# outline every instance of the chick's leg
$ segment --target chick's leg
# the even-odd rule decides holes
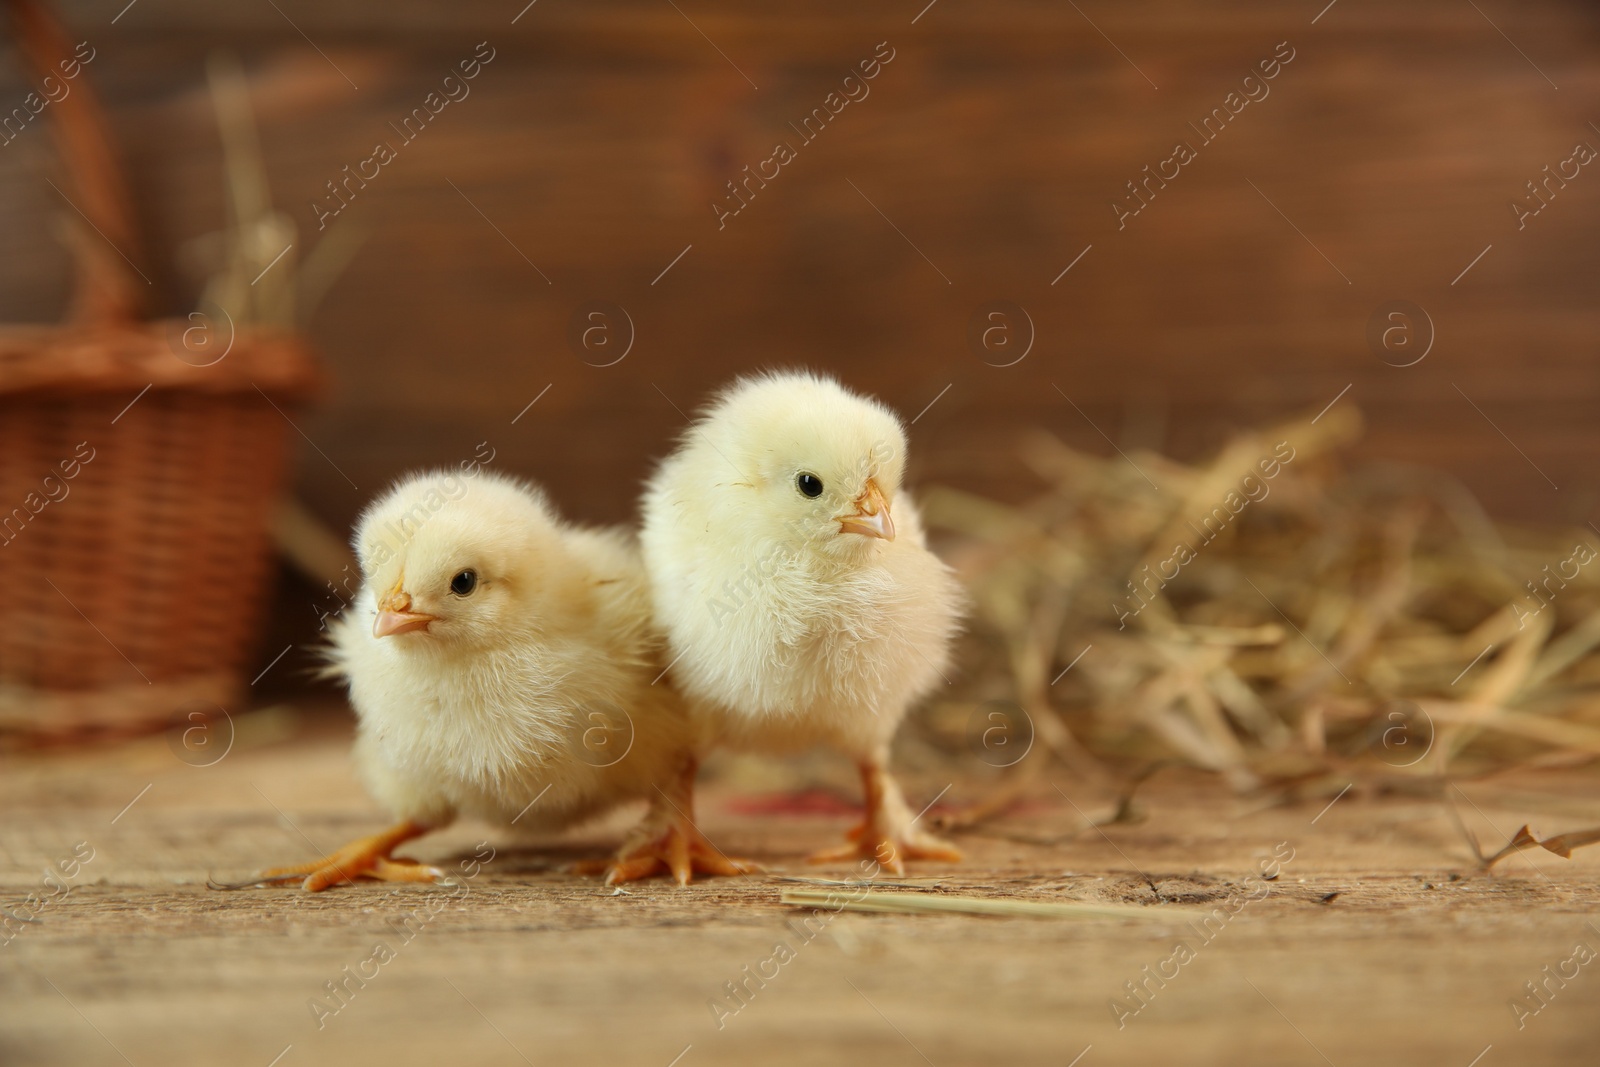
[[[865,820],[848,834],[854,843],[815,853],[808,858],[811,863],[831,863],[861,858],[874,860],[891,875],[903,875],[906,859],[958,862],[963,858],[961,852],[948,843],[918,828],[897,782],[884,767],[886,756],[878,756],[860,764],[863,785]]]
[[[697,762],[690,759],[666,791],[659,787],[642,824],[630,837],[606,870],[606,884],[614,885],[647,877],[659,871],[667,871],[681,885],[688,885],[695,873],[725,876],[744,874],[759,870],[759,865],[747,860],[729,858],[699,831],[693,816],[693,791]]]
[[[397,882],[433,882],[445,876],[441,869],[409,860],[395,860],[390,855],[399,845],[428,833],[433,828],[411,821],[404,821],[380,833],[358,839],[329,855],[302,865],[274,868],[261,873],[259,880],[263,882],[291,881],[303,878],[303,889],[315,892],[335,885],[350,884],[360,878]]]

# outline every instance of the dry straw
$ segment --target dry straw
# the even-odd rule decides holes
[[[965,914],[989,916],[1070,919],[1168,919],[1203,913],[1201,909],[1171,905],[1155,906],[1122,905],[1085,902],[1055,902],[949,895],[920,892],[913,893],[858,890],[848,893],[826,890],[784,889],[780,897],[781,903],[797,906],[861,912],[904,914]]]
[[[1600,534],[1592,528],[1530,530],[1495,525],[1461,486],[1437,473],[1394,466],[1348,467],[1338,452],[1361,434],[1361,415],[1348,403],[1324,414],[1237,436],[1206,463],[1186,464],[1146,451],[1100,459],[1040,432],[1026,438],[1021,457],[1045,488],[1018,507],[946,488],[925,495],[924,510],[973,596],[973,620],[961,658],[967,666],[964,700],[937,707],[928,722],[934,740],[953,752],[987,702],[1011,702],[1047,753],[1083,771],[1127,770],[1173,760],[1216,772],[1238,789],[1328,794],[1350,781],[1439,795],[1448,779],[1518,766],[1583,762],[1600,753]],[[1049,759],[1035,756],[1013,767],[995,800],[965,817],[972,822],[1000,810],[1038,779]]]

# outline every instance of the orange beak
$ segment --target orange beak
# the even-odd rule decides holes
[[[889,510],[889,506],[875,480],[869,478],[861,495],[853,502],[856,513],[839,518],[841,532],[855,533],[891,541],[895,539],[895,528]]]
[[[411,611],[411,599],[409,594],[397,588],[380,601],[373,631],[373,636],[379,638],[421,630],[425,631],[436,616]]]

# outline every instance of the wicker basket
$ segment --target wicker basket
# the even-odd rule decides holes
[[[0,735],[58,739],[161,730],[176,715],[232,708],[240,697],[264,606],[271,565],[270,513],[282,489],[292,406],[314,392],[320,373],[309,351],[295,336],[235,331],[224,321],[141,322],[138,295],[147,288],[121,257],[137,257],[131,218],[102,119],[80,72],[69,96],[49,108],[66,180],[56,184],[90,223],[76,249],[80,277],[72,322],[62,326],[0,329],[0,649]],[[42,76],[68,55],[66,40],[36,0],[8,0],[19,43]]]

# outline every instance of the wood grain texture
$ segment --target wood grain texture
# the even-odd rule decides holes
[[[231,752],[208,768],[185,765],[158,739],[112,752],[0,763],[0,901],[13,911],[81,841],[94,851],[60,895],[0,948],[0,1050],[7,1064],[267,1064],[292,1045],[280,1064],[606,1062],[654,1067],[726,1063],[1066,1064],[1092,1044],[1087,1063],[1468,1064],[1490,1044],[1495,1063],[1588,1063],[1596,979],[1587,965],[1519,1029],[1510,1004],[1582,944],[1600,945],[1590,919],[1600,898],[1600,854],[1521,854],[1491,875],[1478,874],[1439,801],[1351,794],[1266,810],[1239,804],[1212,781],[1162,776],[1139,797],[1144,822],[1076,833],[1080,817],[1052,791],[994,828],[1004,834],[1058,839],[1047,846],[966,835],[966,865],[913,869],[912,877],[950,892],[1004,899],[1105,901],[1146,906],[1152,919],[1063,921],[841,914],[798,936],[806,912],[779,905],[779,874],[850,876],[850,870],[806,868],[794,856],[832,841],[850,819],[842,802],[820,816],[753,814],[765,764],[732,765],[702,799],[706,832],[724,848],[765,858],[774,875],[678,888],[648,881],[619,896],[558,866],[609,847],[620,831],[607,827],[540,844],[467,825],[412,845],[409,854],[458,866],[487,835],[497,854],[454,898],[437,888],[366,885],[310,896],[295,890],[208,891],[205,877],[235,878],[264,863],[293,862],[377,827],[381,818],[352,783],[341,729],[270,726],[244,717]],[[1593,775],[1544,775],[1465,785],[1464,819],[1491,846],[1529,819],[1545,832],[1593,822]],[[1108,1005],[1183,940],[1196,952],[1121,1029]],[[736,1013],[711,1009],[782,941],[795,953]],[[321,1015],[308,1006],[383,943],[394,955]],[[975,800],[980,782],[912,775],[909,794],[922,804],[950,783],[944,804]],[[1194,908],[1236,910],[1203,939],[1176,916]],[[1064,781],[1076,805],[1099,817],[1109,810],[1110,796]],[[1294,852],[1274,883],[1249,882],[1282,841]]]

